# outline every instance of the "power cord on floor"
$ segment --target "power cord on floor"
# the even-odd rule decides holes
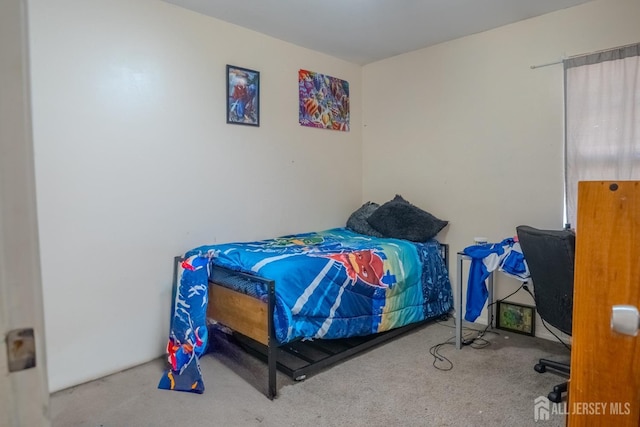
[[[443,371],[448,371],[453,369],[453,364],[450,359],[441,354],[440,353],[441,348],[447,345],[454,345],[455,336],[448,339],[448,340],[433,346],[429,349],[429,353],[434,357],[432,364],[436,369]],[[439,362],[441,365],[443,362],[446,366],[439,366]]]
[[[442,348],[448,345],[455,345],[455,336],[444,341],[429,348],[429,352],[433,357],[432,366],[441,371],[448,371],[453,369],[453,362],[441,353]],[[487,331],[487,328],[481,330],[467,327],[463,327],[463,331],[471,331],[478,334],[473,338],[468,338],[462,337],[462,345],[468,345],[472,348],[478,349],[483,348],[488,345],[490,345],[490,342],[482,338]],[[444,327],[455,328],[455,318],[453,326],[443,323],[449,319],[450,315],[448,313],[435,321]],[[489,332],[498,334],[497,332],[489,331]]]
[[[461,328],[464,330],[477,332],[476,336],[472,338],[468,338],[462,337],[461,342],[462,346],[468,346],[475,349],[481,349],[491,345],[490,341],[484,339],[485,334],[492,333],[496,335],[501,335],[496,331],[489,331],[489,328],[493,326],[494,318],[493,311],[491,311],[491,316],[489,323],[482,330],[466,327]],[[454,345],[456,337],[452,337],[443,342],[430,347],[429,352],[434,358],[432,364],[437,370],[448,371],[453,369],[453,362],[449,359],[440,353],[441,349],[447,345]],[[515,294],[522,289],[526,290],[530,293],[526,285],[527,282],[523,282],[520,287],[508,295],[500,299],[488,304],[487,309],[491,310],[491,306],[498,302],[502,302]],[[450,315],[446,314],[435,321],[443,326],[455,328],[455,317],[454,320],[454,326],[445,325],[443,322],[447,320]],[[443,367],[438,365],[444,364]]]
[[[461,331],[471,331],[477,333],[477,336],[473,338],[461,337],[461,345],[472,345],[475,339],[482,338],[483,335],[488,332],[493,333],[499,335],[496,331],[488,331],[488,326],[481,330],[469,327],[463,326]],[[436,322],[445,327],[455,328],[455,318],[453,318],[454,324],[450,325],[443,323],[448,320],[451,315],[447,314],[436,320]]]

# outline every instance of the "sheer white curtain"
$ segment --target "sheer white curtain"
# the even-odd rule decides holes
[[[565,173],[566,221],[575,227],[577,210],[577,182],[585,180],[640,180],[640,55],[640,44],[565,60],[565,130],[566,134],[565,151]]]

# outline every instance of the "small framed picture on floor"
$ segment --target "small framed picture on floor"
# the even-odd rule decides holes
[[[526,305],[522,305],[508,302],[497,301],[497,315],[496,328],[518,333],[533,336],[535,335],[535,307]]]

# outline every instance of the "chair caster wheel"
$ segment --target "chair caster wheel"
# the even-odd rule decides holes
[[[543,373],[546,372],[546,367],[543,365],[539,363],[534,366],[534,370],[539,373]]]
[[[555,403],[559,403],[562,401],[562,397],[561,393],[551,392],[548,395],[549,402],[550,401]]]
[[[557,385],[553,387],[553,392],[559,394],[560,394],[567,391],[568,386],[565,382],[564,384]]]

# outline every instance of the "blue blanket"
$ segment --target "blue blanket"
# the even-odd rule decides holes
[[[274,327],[277,340],[282,343],[300,339],[339,338],[373,334],[439,316],[449,311],[452,306],[452,294],[447,269],[441,256],[438,242],[417,243],[396,239],[376,238],[355,233],[343,227],[324,231],[294,235],[254,242],[221,244],[197,247],[185,254],[185,260],[179,268],[179,284],[174,304],[174,313],[168,348],[171,367],[163,377],[159,387],[200,392],[204,390],[197,360],[206,349],[207,340],[206,323],[207,285],[210,273],[209,263],[275,280],[276,284],[276,305],[274,315]],[[266,297],[266,291],[257,288],[255,297],[262,298]],[[187,380],[180,380],[186,374]]]

